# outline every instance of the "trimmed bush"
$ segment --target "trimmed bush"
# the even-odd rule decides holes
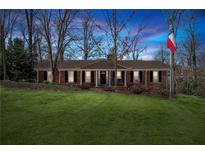
[[[111,91],[111,92],[115,91],[115,88],[113,87],[104,87],[104,89],[103,87],[104,91]]]
[[[51,83],[47,80],[44,80],[43,82],[44,84],[48,84]]]
[[[91,88],[91,84],[87,83],[83,84],[82,83],[81,89],[90,89]]]
[[[130,93],[135,94],[141,94],[145,92],[146,91],[144,86],[139,84],[133,84],[132,87],[131,85],[129,89]]]

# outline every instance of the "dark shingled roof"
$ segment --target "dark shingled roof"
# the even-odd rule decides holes
[[[159,69],[165,69],[169,68],[169,65],[166,64],[161,62],[162,61],[154,60],[147,61],[139,60],[136,61],[132,60],[122,60],[124,61],[119,61],[119,64],[121,64],[126,67],[128,68],[135,69],[154,69],[152,68],[156,69],[154,68]]]
[[[58,61],[57,66],[58,69],[97,69],[114,69],[114,62],[110,60],[86,60],[88,61],[82,60],[65,60],[63,61]],[[169,67],[168,65],[156,60],[149,61],[137,60],[138,61],[130,60],[121,60],[123,61],[118,61],[118,69],[157,69],[168,69]],[[50,68],[50,64],[48,60],[44,60],[44,61],[38,63],[36,69],[48,69]]]
[[[114,63],[112,61],[106,60],[101,60],[97,61],[87,65],[80,67],[83,69],[114,69],[115,67]],[[127,68],[119,64],[117,65],[117,69],[125,69]]]

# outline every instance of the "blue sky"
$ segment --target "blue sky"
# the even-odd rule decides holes
[[[168,33],[168,28],[166,24],[165,23],[165,17],[162,12],[162,10],[136,10],[136,16],[130,21],[128,26],[129,30],[134,32],[137,28],[137,26],[141,23],[145,25],[146,25],[141,42],[141,44],[147,46],[147,49],[140,58],[143,59],[153,59],[154,56],[159,49],[163,44],[165,47]],[[197,27],[197,31],[199,35],[199,39],[201,43],[205,42],[205,10],[185,10],[185,14],[193,14],[196,18],[197,23],[196,25]],[[101,23],[102,24],[106,24],[105,18],[104,14],[105,10],[92,10],[93,14],[96,18],[97,22]],[[183,26],[181,26],[178,31],[176,41],[180,42],[184,41],[186,37],[184,32],[183,31]],[[117,10],[119,20],[129,15],[132,10]]]
[[[146,10],[135,10],[136,15],[135,16],[129,23],[127,27],[128,30],[132,32],[131,34],[133,34],[137,31],[137,27],[141,24],[145,25],[145,28],[140,41],[139,45],[144,46],[146,46],[146,50],[140,57],[140,59],[148,60],[153,59],[157,52],[162,46],[166,47],[166,42],[168,34],[168,27],[166,23],[165,22],[165,17],[163,13],[161,13],[167,10],[152,10],[148,9]],[[205,10],[186,10],[185,9],[184,14],[189,15],[190,13],[194,15],[196,18],[197,23],[196,25],[200,43],[202,44],[203,48],[205,48],[205,43],[204,45],[205,39]],[[98,24],[102,26],[106,26],[105,14],[105,10],[91,10],[92,14],[94,17],[97,23]],[[130,15],[130,13],[134,10],[117,10],[118,18],[118,20],[121,20],[125,18]],[[176,40],[177,42],[181,42],[185,41],[186,36],[183,30],[183,26],[181,26],[178,31]],[[78,27],[80,22],[80,18],[76,19],[75,18],[74,27]],[[97,32],[97,36],[103,37],[105,36],[104,32],[101,31]],[[20,31],[16,34],[19,35]],[[55,9],[54,12],[55,14]],[[182,23],[185,24],[187,23]]]

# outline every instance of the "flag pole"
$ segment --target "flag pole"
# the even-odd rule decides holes
[[[172,52],[170,52],[170,86],[169,97],[170,99],[173,98],[173,88],[174,90],[173,83],[173,71],[174,57],[174,53]],[[170,33],[174,33],[173,26],[171,23],[169,29]]]
[[[170,52],[170,85],[169,98],[172,98],[173,96],[173,54],[174,53]]]

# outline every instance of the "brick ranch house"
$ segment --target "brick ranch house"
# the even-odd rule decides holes
[[[57,66],[57,70],[55,71],[54,82],[61,84],[70,84],[80,86],[86,84],[88,84],[93,87],[108,86],[113,86],[115,81],[115,69],[113,60],[107,59],[102,60],[70,60],[58,61]],[[161,85],[167,88],[167,82],[169,66],[159,61],[154,61],[156,60],[151,61],[133,60],[122,60],[118,61],[117,70],[117,82],[118,86],[122,86],[126,87],[131,85],[135,83],[138,83],[142,85],[146,88],[152,87],[156,85]],[[36,68],[37,74],[37,82],[40,83],[46,80],[50,82],[52,81],[52,75],[49,61],[45,61],[39,62]]]

